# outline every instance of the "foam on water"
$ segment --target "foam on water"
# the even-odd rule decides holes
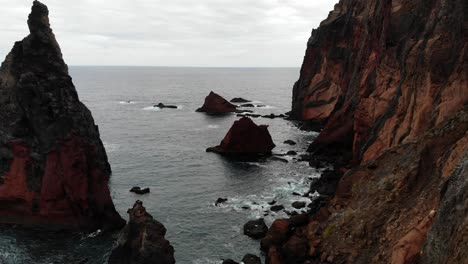
[[[125,104],[123,105],[130,104],[134,104],[137,102],[131,101],[119,101],[119,104]]]
[[[162,110],[158,107],[150,106],[146,107],[144,107],[143,110],[152,111],[158,111]]]

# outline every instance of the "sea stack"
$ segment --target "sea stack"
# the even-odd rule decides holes
[[[204,112],[208,114],[218,115],[219,114],[224,114],[234,112],[236,112],[236,106],[232,104],[225,99],[219,95],[211,91],[207,97],[206,96],[205,101],[202,107],[197,109],[196,111],[199,112]]]
[[[224,138],[218,146],[209,148],[205,151],[218,153],[227,156],[235,158],[255,158],[260,156],[269,155],[275,146],[269,133],[267,125],[256,125],[249,117],[242,117],[241,119],[234,122],[234,123]]]
[[[389,1],[367,0],[341,0],[313,33],[308,43],[298,82],[294,86],[291,116],[307,123],[325,125],[309,149],[317,159],[323,154],[329,162],[331,153],[342,160],[334,166],[340,176],[333,178],[334,188],[323,199],[322,206],[314,211],[306,226],[297,228],[278,243],[269,245],[266,249],[270,264],[279,259],[286,263],[388,263],[397,264],[420,263],[465,263],[468,257],[467,208],[468,109],[468,48],[466,10],[466,1],[416,0]],[[275,229],[270,228],[269,235],[283,234]]]
[[[137,201],[132,208],[128,210],[129,218],[129,222],[122,231],[117,245],[110,255],[108,263],[111,264],[175,264],[174,253],[174,249],[165,238],[166,230],[162,224],[154,219],[146,210],[141,201]]]
[[[16,42],[12,50],[7,56],[0,70],[0,222],[38,226],[47,228],[82,229],[87,230],[120,228],[126,223],[115,210],[108,187],[111,170],[104,147],[90,111],[79,99],[61,52],[60,48],[49,25],[48,8],[38,1],[34,1],[28,21],[30,34],[21,41]]]

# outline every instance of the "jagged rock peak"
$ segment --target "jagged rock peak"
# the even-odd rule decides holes
[[[49,11],[47,7],[47,6],[36,0],[33,3],[32,9],[30,14],[29,15],[28,20],[28,24],[30,32],[33,33],[39,31],[46,30],[50,30],[50,25],[48,15],[49,15]]]

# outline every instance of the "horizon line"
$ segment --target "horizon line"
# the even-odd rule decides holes
[[[165,68],[301,68],[297,66],[172,66],[150,65],[88,65],[80,64],[78,65],[68,64],[69,67],[144,67]]]

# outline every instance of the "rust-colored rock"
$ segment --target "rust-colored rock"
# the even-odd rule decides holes
[[[298,119],[316,122],[326,122],[322,132],[311,146],[311,150],[316,151],[345,146],[353,153],[353,164],[370,161],[387,149],[402,143],[409,142],[456,113],[468,102],[468,78],[466,60],[468,62],[465,11],[466,5],[463,0],[449,1],[433,0],[429,1],[417,0],[384,1],[370,0],[340,1],[329,15],[313,33],[309,40],[299,79],[294,87],[292,110],[291,115]]]
[[[89,110],[80,102],[58,45],[49,24],[47,7],[35,0],[28,21],[30,34],[21,41],[16,42],[12,50],[5,59],[0,70],[0,223],[13,223],[50,228],[81,229],[113,229],[122,227],[125,222],[116,211],[110,196],[108,185],[111,169],[96,125]]]
[[[232,157],[255,157],[261,155],[269,155],[275,146],[269,133],[266,125],[256,125],[249,117],[244,117],[234,122],[234,123],[222,141],[220,145],[206,149],[209,152],[213,152]]]
[[[284,242],[285,242],[289,235],[291,226],[289,220],[287,219],[276,219],[272,224],[268,231],[266,235],[261,241],[261,246],[263,250],[267,250],[272,246],[276,245],[280,245]]]
[[[202,107],[197,109],[196,111],[199,112],[203,112],[216,115],[217,114],[224,114],[234,112],[236,112],[236,106],[230,103],[225,99],[219,95],[211,91],[209,95],[205,98],[205,101]]]
[[[137,201],[132,208],[128,210],[129,217],[129,221],[123,230],[118,240],[118,244],[113,250],[109,258],[108,264],[175,264],[174,253],[174,249],[165,238],[166,230],[164,226],[153,218],[146,210],[141,201]]]

